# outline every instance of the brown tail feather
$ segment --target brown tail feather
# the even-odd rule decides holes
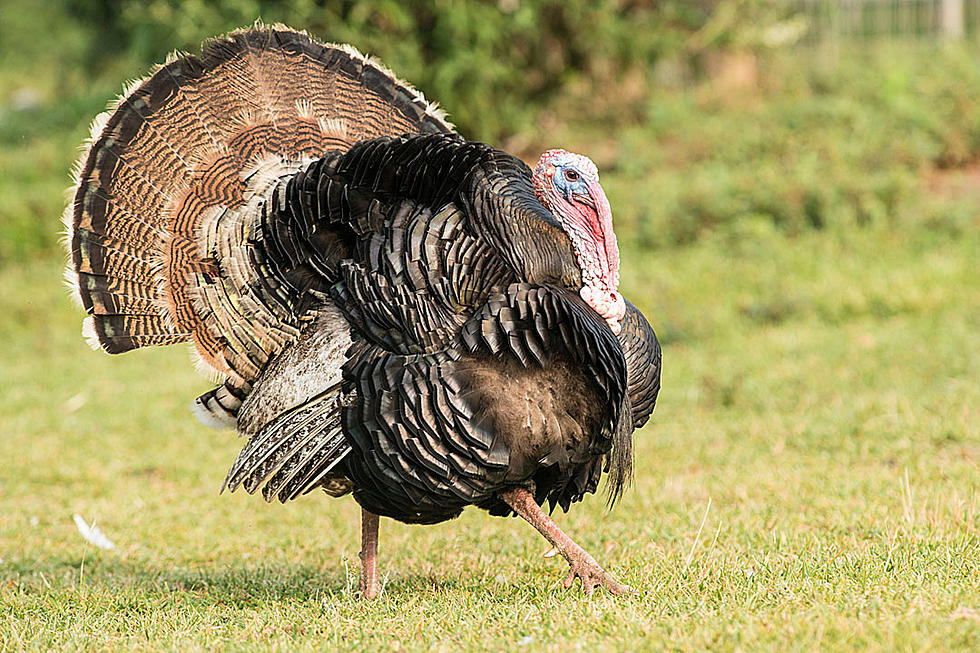
[[[74,198],[65,215],[71,258],[68,273],[88,314],[86,336],[105,351],[116,353],[145,346],[192,340],[201,359],[236,386],[245,388],[254,380],[268,359],[296,336],[302,316],[289,316],[249,295],[248,285],[257,273],[250,265],[244,243],[255,206],[254,195],[269,187],[269,180],[298,169],[304,162],[333,149],[345,150],[359,140],[378,136],[453,131],[442,112],[376,62],[343,45],[325,45],[289,28],[257,26],[206,42],[200,55],[173,55],[149,77],[132,85],[108,112],[95,120],[89,145],[78,166]]]

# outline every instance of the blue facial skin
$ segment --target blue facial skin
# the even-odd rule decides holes
[[[574,195],[584,196],[588,197],[588,189],[580,172],[573,167],[569,166],[556,165],[556,172],[553,177],[554,182],[557,189],[570,203]]]

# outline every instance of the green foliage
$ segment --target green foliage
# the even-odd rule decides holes
[[[782,49],[767,44],[767,27],[783,15],[766,2],[730,0],[716,5],[675,1],[594,3],[583,0],[500,0],[496,2],[451,2],[447,0],[316,2],[311,0],[207,2],[203,0],[56,0],[42,5],[16,0],[0,5],[0,202],[0,264],[56,251],[55,235],[75,146],[85,137],[85,125],[128,78],[138,77],[173,48],[195,51],[203,38],[262,19],[306,28],[320,38],[350,43],[377,56],[444,106],[465,135],[493,143],[532,159],[544,148],[562,146],[589,154],[598,160],[612,203],[621,240],[658,248],[694,242],[716,233],[735,241],[772,228],[786,234],[883,224],[897,231],[914,222],[957,233],[977,226],[977,195],[933,193],[924,181],[935,171],[971,165],[980,150],[980,71],[976,44],[865,44],[826,50],[813,47]],[[754,78],[744,87],[732,89],[716,62],[732,51],[748,53]],[[36,37],[40,23],[58,36],[57,46]]]
[[[325,41],[347,42],[376,56],[449,110],[454,121],[468,137],[494,142],[523,131],[530,131],[541,108],[560,104],[557,99],[569,85],[592,86],[598,77],[615,79],[619,70],[651,63],[705,18],[699,11],[655,11],[651,4],[642,2],[591,3],[584,0],[502,0],[498,2],[452,2],[448,0],[317,2],[310,0],[269,1],[237,0],[216,3],[203,0],[53,0],[41,4],[27,0],[7,0],[0,5],[0,196],[0,263],[55,251],[54,236],[75,147],[85,137],[85,126],[128,79],[139,77],[172,50],[197,51],[203,39],[262,20],[304,28]]]
[[[595,3],[584,0],[510,0],[467,2],[444,0],[382,0],[338,2],[237,0],[218,3],[202,0],[72,0],[77,15],[102,32],[91,51],[91,61],[101,61],[115,53],[151,63],[173,48],[196,52],[202,39],[253,23],[256,18],[306,29],[320,38],[335,42],[346,42],[385,61],[403,77],[446,106],[467,136],[492,142],[514,132],[516,126],[524,125],[570,81],[634,65],[648,65],[666,50],[676,49],[678,40],[705,19],[704,12],[673,12],[669,1],[667,12],[651,3],[623,1]]]
[[[616,206],[618,229],[637,236],[645,246],[664,246],[692,242],[720,230],[734,237],[749,236],[764,223],[791,235],[811,229],[838,229],[880,224],[896,229],[922,223],[957,233],[977,227],[977,194],[947,197],[931,192],[924,180],[931,171],[969,165],[980,155],[980,70],[976,66],[976,47],[882,44],[844,49],[828,60],[828,54],[814,49],[773,55],[761,60],[761,88],[731,93],[704,84],[689,91],[661,94],[650,102],[645,116],[634,124],[618,128],[616,152],[600,168],[614,171],[604,177],[611,193],[621,199]]]

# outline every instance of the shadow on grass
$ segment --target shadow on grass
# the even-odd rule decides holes
[[[169,589],[184,591],[224,603],[245,606],[276,600],[305,602],[325,598],[341,601],[358,600],[359,561],[355,558],[347,568],[342,565],[333,568],[303,565],[284,567],[246,566],[200,569],[169,570],[160,572],[155,584]],[[459,592],[488,593],[486,580],[478,574],[468,577],[454,575],[440,576],[429,573],[407,574],[397,573],[396,577],[387,577],[383,567],[381,573],[384,597],[398,600],[413,597],[443,596]],[[509,584],[495,584],[496,595],[508,595],[521,590],[521,586]]]
[[[87,594],[139,595],[152,600],[168,601],[179,595],[181,601],[204,605],[212,604],[243,608],[274,602],[304,603],[326,599],[338,602],[357,601],[359,562],[356,557],[345,564],[290,563],[284,560],[225,563],[218,561],[201,562],[199,566],[162,567],[158,562],[134,559],[106,558],[90,552],[83,561],[81,557],[39,560],[10,561],[0,578],[0,582],[18,586],[27,593],[54,593],[84,589]],[[398,571],[386,578],[386,570],[382,567],[383,596],[394,599],[462,592],[488,593],[487,581],[478,573],[470,577],[455,575],[440,576],[429,572],[403,574]],[[491,586],[494,595],[507,595],[522,590],[519,585],[507,583]]]

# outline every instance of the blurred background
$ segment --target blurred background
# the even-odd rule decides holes
[[[504,0],[479,2],[376,0],[263,2],[258,0],[4,0],[0,12],[0,267],[57,252],[51,219],[59,213],[70,161],[90,119],[121,89],[121,81],[140,77],[172,50],[196,51],[202,39],[262,19],[303,27],[322,39],[348,43],[375,55],[446,108],[464,134],[531,158],[556,144],[586,152],[596,160],[615,196],[619,237],[649,249],[689,244],[712,234],[770,228],[791,236],[803,231],[882,225],[957,230],[976,226],[976,195],[965,190],[980,173],[971,167],[980,149],[980,77],[975,40],[980,22],[980,0],[624,0],[606,3],[583,0]]]
[[[211,384],[194,373],[183,348],[153,349],[113,358],[88,350],[80,337],[81,316],[61,287],[58,231],[73,162],[91,121],[130,79],[139,78],[174,49],[196,52],[202,39],[263,18],[369,52],[443,106],[466,138],[486,141],[533,162],[542,150],[560,146],[594,158],[611,202],[623,260],[622,291],[646,313],[665,345],[663,389],[654,419],[637,435],[635,488],[610,515],[596,498],[560,519],[644,594],[584,639],[588,649],[602,631],[627,639],[640,616],[655,614],[661,636],[681,649],[709,650],[737,624],[750,650],[757,641],[791,642],[801,649],[870,643],[884,650],[970,648],[980,635],[980,413],[980,0],[486,0],[286,0],[1,0],[0,16],[0,592],[20,633],[56,642],[138,638],[118,597],[165,606],[232,637],[240,615],[266,610],[265,592],[293,596],[300,605],[321,589],[344,592],[341,557],[355,551],[357,518],[352,502],[297,501],[284,507],[215,493],[241,442],[194,423],[185,406]],[[421,530],[385,523],[394,592],[458,592],[464,603],[490,583],[505,604],[531,600],[525,632],[541,642],[582,626],[560,600],[527,598],[499,582],[498,559],[482,545],[489,538],[514,561],[525,557],[514,525],[469,510],[460,521]],[[470,635],[490,649],[513,630],[502,608],[467,626],[467,610],[410,612],[408,631],[423,621],[449,643]],[[56,602],[72,604],[84,544],[70,519],[72,511],[97,520],[118,547],[97,561],[90,547],[84,575],[92,594],[75,619]],[[179,650],[204,627],[179,632],[156,620],[145,629]],[[529,557],[516,568],[530,587],[556,569]],[[226,604],[202,617],[214,594]],[[345,637],[385,637],[370,628]],[[314,600],[309,623],[323,622]],[[355,624],[360,606],[344,608]]]

